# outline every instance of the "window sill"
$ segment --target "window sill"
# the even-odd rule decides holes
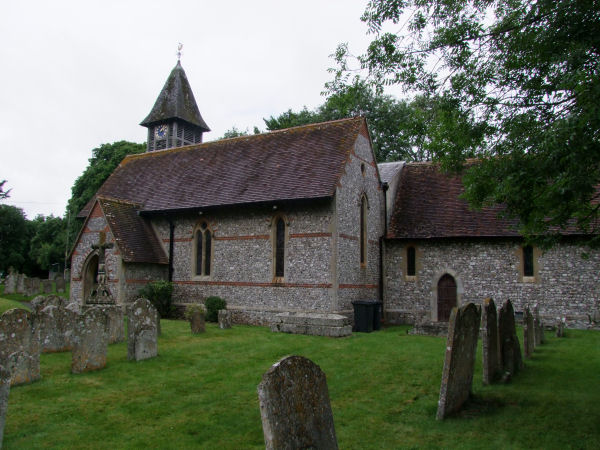
[[[412,276],[405,276],[404,279],[405,281],[410,282],[416,282],[418,278],[417,277],[416,275]]]
[[[537,281],[535,276],[523,276],[521,280],[524,283],[536,283]]]

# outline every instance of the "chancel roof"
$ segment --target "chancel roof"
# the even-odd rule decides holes
[[[516,221],[500,218],[501,207],[490,207],[472,211],[466,201],[459,197],[464,191],[461,177],[442,173],[436,163],[426,163],[406,163],[402,169],[394,203],[394,208],[388,231],[388,238],[409,239],[476,237],[515,237],[519,235]]]
[[[151,111],[146,118],[139,124],[147,127],[155,123],[166,121],[173,119],[180,119],[199,127],[204,131],[210,131],[210,129],[202,118],[197,105],[191,88],[184,71],[179,61],[171,72]]]
[[[175,212],[213,207],[325,198],[333,196],[359,133],[367,134],[366,124],[363,118],[352,118],[298,127],[256,135],[227,139],[178,148],[127,156],[97,192],[97,196],[137,203],[141,213]],[[80,214],[86,216],[93,205],[92,200]]]

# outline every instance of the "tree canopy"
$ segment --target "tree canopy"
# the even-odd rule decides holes
[[[401,0],[395,1],[371,0],[362,18],[374,37],[365,54],[358,56],[359,68],[352,67],[352,57],[346,44],[339,45],[335,55],[338,65],[334,79],[329,86],[334,90],[348,84],[356,68],[366,71],[369,82],[380,90],[390,85],[400,84],[410,95],[441,99],[454,107],[455,116],[442,114],[442,121],[430,125],[448,138],[433,137],[432,153],[446,169],[461,170],[467,157],[477,156],[480,164],[470,165],[464,177],[467,198],[474,207],[500,203],[505,205],[507,214],[520,219],[523,233],[529,237],[547,236],[541,243],[553,243],[560,229],[577,225],[582,232],[598,231],[600,168],[600,0]],[[396,32],[385,32],[391,24]],[[589,242],[599,244],[597,236]]]
[[[10,189],[6,191],[4,191],[4,184],[5,184],[7,180],[4,180],[0,182],[0,201],[9,197]]]
[[[71,190],[72,195],[67,204],[67,211],[69,239],[71,245],[81,225],[75,218],[77,215],[94,195],[100,187],[115,169],[125,156],[132,154],[143,153],[146,149],[146,145],[124,141],[120,141],[110,144],[104,144],[92,150],[92,157],[88,160],[89,163],[82,175],[77,178]]]
[[[5,205],[0,205],[0,272],[6,273],[11,266],[20,272],[29,269],[27,258],[32,231],[31,225],[28,222],[22,209],[13,206]]]

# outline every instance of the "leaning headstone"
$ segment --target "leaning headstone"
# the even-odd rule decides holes
[[[0,364],[10,371],[11,375],[11,386],[28,383],[38,380],[40,377],[40,358],[39,329],[35,326],[33,314],[23,309],[10,309],[0,316]]]
[[[78,314],[64,307],[49,304],[36,314],[36,323],[39,328],[41,349],[43,353],[62,352],[69,351],[72,349],[73,339],[78,318]]]
[[[17,277],[16,293],[19,294],[25,294],[25,280],[26,278],[24,274],[18,274]]]
[[[107,322],[106,314],[99,308],[89,308],[82,314],[78,318],[73,339],[72,357],[71,372],[75,374],[96,370],[104,368],[106,364],[108,343]]]
[[[500,352],[503,374],[506,382],[522,368],[523,364],[519,341],[516,332],[514,309],[510,300],[507,300],[500,309],[498,315],[498,321]]]
[[[61,275],[60,275],[55,278],[56,293],[64,293],[66,288],[65,278]]]
[[[451,312],[444,365],[436,418],[441,421],[450,414],[458,411],[469,398],[471,393],[481,314],[481,307],[472,303],[469,303],[459,308],[453,308]]]
[[[133,303],[128,312],[128,359],[137,361],[154,357],[158,355],[158,346],[157,342],[158,334],[158,314],[156,309],[148,299],[140,298]]]
[[[228,329],[232,328],[231,317],[231,315],[229,311],[224,309],[225,310],[219,310],[218,313],[218,320],[219,328],[222,329]]]
[[[50,280],[41,280],[41,289],[43,294],[48,294],[52,292],[52,281]]]
[[[0,366],[0,448],[2,447],[3,435],[7,410],[8,408],[8,401],[10,389],[10,382],[11,376],[9,370],[4,368],[3,366]]]
[[[533,354],[535,347],[535,336],[533,315],[531,313],[529,307],[526,307],[524,312],[523,323],[523,333],[524,341],[523,345],[524,349],[524,358],[531,358]]]
[[[272,366],[264,375],[258,387],[258,393],[262,423],[266,449],[302,449],[306,448],[323,449],[334,449],[338,448],[325,373],[315,363],[301,356],[287,356]]]
[[[483,370],[483,384],[491,384],[499,377],[501,369],[500,363],[499,342],[497,320],[497,313],[494,301],[490,298],[486,298],[483,303],[482,314],[482,348]]]
[[[4,294],[15,294],[16,292],[18,278],[18,274],[12,267],[9,269],[9,273],[6,279],[5,283]]]

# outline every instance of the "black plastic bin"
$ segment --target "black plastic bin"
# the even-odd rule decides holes
[[[353,331],[360,332],[369,332],[376,331],[381,329],[381,309],[382,303],[377,301],[367,300],[361,300],[352,302],[354,309],[354,326]]]

